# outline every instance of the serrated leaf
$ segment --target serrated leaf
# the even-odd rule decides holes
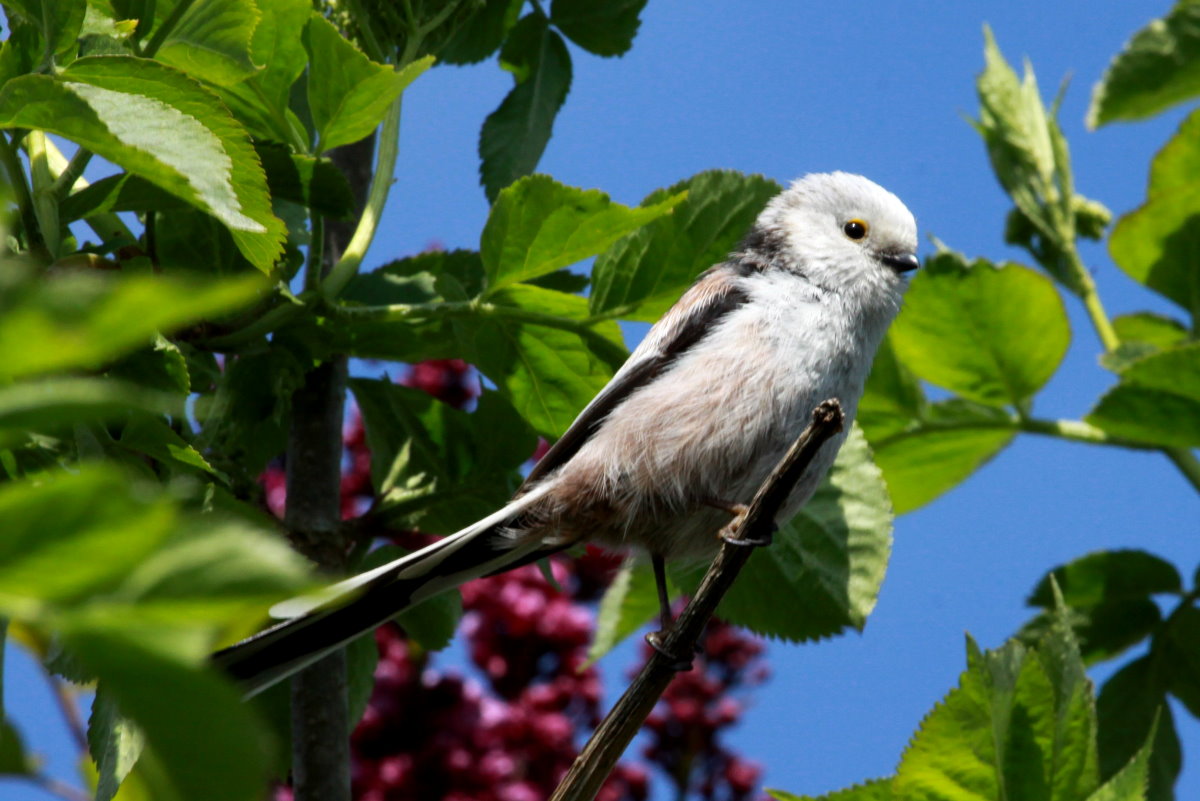
[[[187,395],[193,390],[187,359],[178,345],[159,335],[151,348],[139,350],[117,362],[107,371],[107,375],[119,380],[137,384],[160,392]]]
[[[654,191],[643,202],[643,206],[656,204],[686,191],[686,197],[672,212],[617,242],[595,260],[592,273],[591,310],[597,314],[621,310],[622,318],[654,322],[670,307],[702,271],[724,260],[745,235],[769,199],[782,190],[777,183],[761,176],[714,170],[700,173],[667,189]]]
[[[1068,612],[1071,625],[1079,642],[1081,654],[1085,664],[1091,665],[1111,659],[1150,636],[1161,622],[1162,616],[1156,603],[1148,598],[1111,601],[1085,607],[1071,607]],[[1049,614],[1043,611],[1026,623],[1017,635],[1025,642],[1035,641],[1045,631],[1049,620]]]
[[[1069,800],[1086,798],[1099,784],[1095,753],[1095,723],[1091,707],[1090,688],[1068,630],[1062,625],[1054,627],[1034,650],[1012,641],[995,651],[982,652],[968,639],[968,668],[955,688],[927,715],[902,758],[892,787],[897,797],[919,801],[951,801],[1043,798]]]
[[[619,329],[613,321],[590,323],[586,299],[528,285],[512,285],[496,291],[491,298],[496,308],[480,315],[456,319],[455,324],[468,361],[474,364],[508,397],[522,417],[542,436],[559,438],[582,409],[606,385],[626,356]]]
[[[537,12],[525,16],[510,32],[501,53],[501,64],[515,75],[517,82],[498,108],[485,119],[479,141],[481,183],[489,200],[494,200],[501,191],[519,178],[533,172],[548,142],[556,115],[565,100],[571,84],[572,70],[570,55],[560,35],[549,28],[545,16]]]
[[[1182,589],[1182,580],[1176,568],[1165,560],[1142,550],[1114,550],[1093,553],[1056,568],[1041,579],[1027,600],[1028,605],[1048,607],[1053,605],[1051,581],[1057,582],[1066,603],[1073,607],[1083,607],[1116,600],[1146,599],[1157,593],[1179,593]]]
[[[508,285],[545,275],[599,253],[620,238],[669,213],[685,196],[679,192],[649,205],[629,207],[612,202],[605,194],[596,190],[582,190],[562,185],[547,176],[536,175],[522,179],[502,192],[493,207],[481,236],[480,254],[487,276],[489,293]]]
[[[104,178],[64,199],[59,208],[60,221],[69,222],[96,214],[118,211],[159,211],[192,208],[187,202],[150,182],[135,175],[124,173]]]
[[[944,250],[927,261],[926,269],[914,278],[906,296],[904,308],[889,333],[898,358],[918,376],[976,402],[998,406],[1009,404],[1022,405],[1045,384],[1061,362],[1070,341],[1070,330],[1062,300],[1051,281],[1031,270],[1012,263],[997,267],[982,259],[969,263],[960,255]]]
[[[1094,89],[1087,117],[1087,125],[1092,128],[1118,120],[1132,120],[1148,117],[1200,93],[1200,7],[1188,2],[1179,2],[1165,17],[1153,21],[1134,35],[1112,62]]]
[[[870,440],[876,463],[882,472],[897,514],[902,514],[925,505],[964,480],[998,454],[1015,436],[1015,422],[998,410],[958,399],[928,405],[919,419],[885,418],[869,417],[867,421],[873,427],[867,432],[883,430],[882,434]]]
[[[1193,243],[1200,225],[1200,181],[1194,171],[1200,162],[1200,110],[1186,118],[1176,134],[1156,156],[1152,165],[1147,201],[1137,209],[1123,216],[1116,224],[1109,239],[1109,251],[1116,264],[1133,279],[1178,304],[1196,319],[1200,319],[1200,270],[1195,263]]]
[[[875,604],[891,548],[892,515],[886,489],[861,432],[855,427],[848,436],[829,475],[795,518],[780,527],[770,548],[757,549],[718,608],[718,616],[763,635],[793,641],[811,640],[835,635],[851,627],[861,630]],[[674,574],[685,591],[695,590],[706,566]],[[772,586],[772,602],[763,604],[761,587]],[[794,609],[805,609],[804,615],[793,614]]]
[[[121,715],[115,702],[103,688],[97,692],[93,700],[87,731],[89,749],[97,771],[95,801],[110,801],[135,765],[144,747],[144,737],[133,723]]]
[[[1163,678],[1149,657],[1142,657],[1125,665],[1104,684],[1097,699],[1098,737],[1101,776],[1106,782],[1124,768],[1144,746],[1153,730],[1155,734],[1150,754],[1148,798],[1152,801],[1168,801],[1174,797],[1173,787],[1181,769],[1182,755],[1171,710],[1167,703]]]
[[[619,643],[638,630],[659,611],[656,584],[650,562],[629,557],[622,565],[609,584],[601,600],[597,614],[596,631],[588,651],[589,663],[600,659]]]
[[[228,479],[208,463],[201,454],[160,418],[143,415],[135,415],[122,431],[119,440],[121,446],[137,454],[148,456],[175,468],[182,468],[188,471],[202,471],[226,480]]]
[[[7,380],[73,368],[98,369],[115,358],[153,341],[157,333],[171,333],[189,323],[235,310],[256,298],[262,288],[261,278],[249,277],[220,281],[200,281],[150,275],[106,275],[93,271],[60,275],[52,282],[32,282],[18,289],[12,287],[0,307],[0,379]]]
[[[251,38],[261,18],[254,0],[194,0],[170,31],[155,54],[157,59],[201,79],[222,86],[230,86],[254,75],[259,70],[250,58]]]
[[[272,213],[264,174],[245,131],[217,99],[180,71],[154,61],[127,56],[81,57],[58,75],[29,75],[11,80],[0,89],[0,126],[37,128],[63,136],[155,184],[219,219],[230,231],[242,252],[258,269],[269,273],[282,248],[285,226]]]
[[[461,412],[420,391],[383,380],[353,379],[349,382],[363,416],[372,457],[372,479],[381,513],[413,524],[419,520],[423,530],[447,535],[502,506],[520,482],[515,469],[527,460],[536,440],[508,403],[493,392],[483,393],[474,412]]]
[[[361,140],[375,130],[392,104],[405,88],[433,63],[433,58],[428,56],[412,62],[398,72],[389,65],[373,63],[319,13],[313,12],[302,38],[309,57],[308,104],[316,130],[318,153]]]
[[[1121,374],[1121,383],[1104,395],[1086,418],[1088,422],[1114,435],[1161,446],[1190,448],[1200,446],[1200,343],[1191,343],[1149,355],[1128,365]]]
[[[309,0],[256,0],[261,19],[250,40],[250,58],[260,68],[255,74],[234,85],[218,87],[217,91],[233,113],[257,139],[309,145],[308,133],[289,108],[290,90],[309,61],[301,37],[313,9]]]
[[[602,56],[614,56],[624,54],[632,47],[633,40],[640,25],[639,15],[646,4],[646,0],[553,0],[550,13],[551,22],[576,44],[590,52]]]
[[[499,48],[508,32],[515,23],[524,4],[523,0],[486,0],[482,8],[478,10],[464,23],[458,26],[454,32],[438,50],[437,55],[439,63],[460,65],[475,63],[484,60]]]

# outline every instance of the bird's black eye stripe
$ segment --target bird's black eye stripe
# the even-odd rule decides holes
[[[853,219],[846,222],[842,228],[846,236],[854,240],[862,240],[866,235],[868,230],[868,226],[865,221],[858,219]]]

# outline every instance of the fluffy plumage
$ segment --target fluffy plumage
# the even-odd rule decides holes
[[[897,197],[861,176],[833,173],[805,176],[769,203],[735,253],[703,274],[653,328],[624,365],[532,472],[514,500],[497,513],[412,555],[334,586],[320,597],[295,599],[272,610],[288,621],[214,655],[214,660],[253,693],[292,673],[418,601],[470,579],[517,566],[586,539],[615,547],[637,547],[659,558],[702,558],[716,552],[718,532],[730,516],[718,507],[747,502],[807,423],[812,407],[826,398],[839,397],[848,420],[853,418],[876,348],[900,306],[907,271],[917,266],[915,218]],[[785,521],[809,498],[833,461],[844,434],[827,443],[791,495],[779,519]]]

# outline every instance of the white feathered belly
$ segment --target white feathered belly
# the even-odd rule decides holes
[[[787,302],[775,296],[763,303],[756,298],[727,317],[655,381],[631,394],[553,480],[565,491],[551,493],[564,503],[546,518],[559,522],[557,537],[597,541],[616,547],[635,545],[670,558],[710,556],[718,548],[717,532],[731,517],[710,504],[747,503],[810,420],[815,405],[831,397],[840,399],[850,425],[880,333],[851,330],[854,320],[833,302]],[[845,438],[844,432],[825,444],[793,492],[778,520],[785,523],[815,491]]]

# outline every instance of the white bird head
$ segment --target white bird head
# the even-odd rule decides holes
[[[839,172],[808,175],[794,182],[790,188],[772,199],[757,221],[756,230],[759,236],[784,252],[779,262],[793,265],[813,283],[831,291],[880,291],[897,297],[906,285],[905,275],[920,265],[916,257],[917,231],[914,216],[895,195],[862,176]]]

